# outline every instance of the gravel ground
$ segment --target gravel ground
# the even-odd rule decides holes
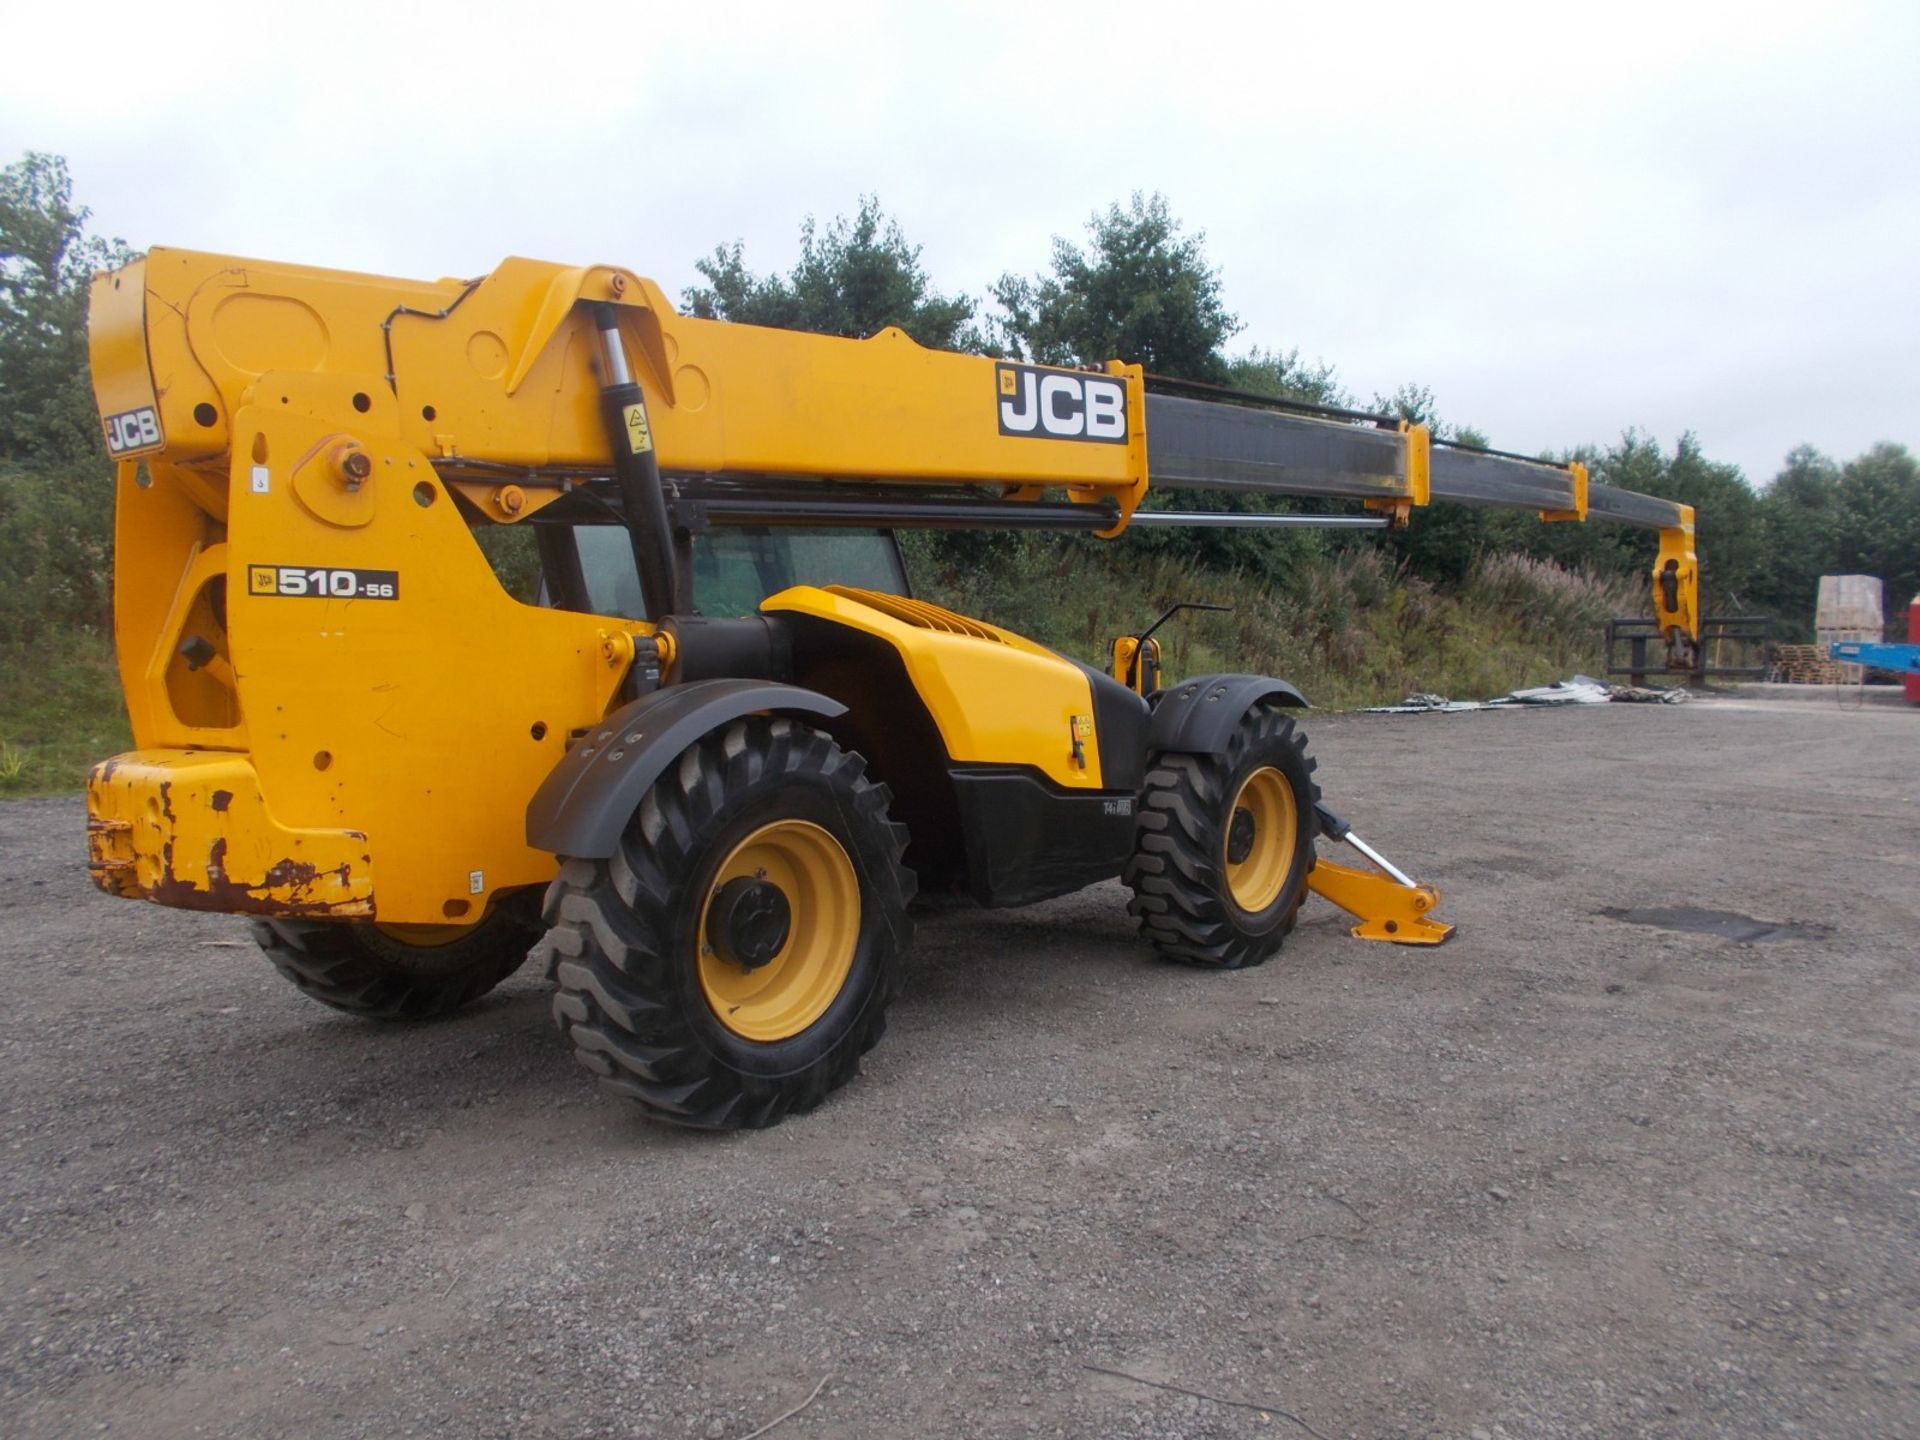
[[[1680,706],[1321,719],[1310,727],[1331,801],[1387,852],[1441,887],[1461,934],[1440,951],[1362,945],[1317,901],[1281,957],[1260,971],[1214,976],[1156,963],[1132,935],[1116,885],[1022,911],[925,918],[891,1031],[853,1087],[775,1132],[716,1138],[656,1129],[598,1096],[559,1048],[540,977],[524,973],[465,1015],[420,1028],[374,1028],[305,1001],[250,948],[241,922],[107,900],[87,886],[76,800],[0,804],[0,1237],[0,1428],[12,1435],[743,1437],[823,1389],[776,1439],[899,1435],[1200,1436],[1920,1435],[1920,1066],[1916,1066],[1920,711],[1723,700]],[[1689,903],[1802,926],[1802,936],[1756,944],[1635,924],[1602,911]]]

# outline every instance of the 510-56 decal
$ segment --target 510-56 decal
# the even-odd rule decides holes
[[[398,598],[398,572],[394,570],[249,564],[247,588],[250,595],[261,596],[310,597],[353,600],[394,600]]]

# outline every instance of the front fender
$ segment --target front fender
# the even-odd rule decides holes
[[[715,729],[750,714],[772,712],[830,719],[845,713],[847,707],[825,695],[796,686],[759,680],[717,679],[670,685],[615,710],[571,749],[542,784],[527,807],[526,832],[529,845],[559,856],[594,859],[612,856],[625,827],[647,792],[688,747]]]
[[[1164,692],[1154,707],[1148,738],[1149,751],[1197,754],[1223,754],[1236,726],[1247,711],[1262,700],[1271,699],[1284,706],[1309,709],[1307,700],[1294,686],[1275,678],[1240,674],[1219,674],[1194,677]]]

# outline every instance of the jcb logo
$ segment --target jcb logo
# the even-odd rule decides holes
[[[140,409],[102,418],[107,446],[110,454],[117,457],[160,448],[164,442],[153,407],[144,407]]]
[[[996,365],[999,429],[1002,435],[1125,444],[1128,431],[1125,383],[1112,377],[1007,364]]]

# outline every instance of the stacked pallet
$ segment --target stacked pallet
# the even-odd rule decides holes
[[[1776,683],[1827,685],[1841,680],[1843,671],[1857,669],[1857,667],[1843,666],[1829,659],[1825,644],[1782,644],[1774,647],[1769,680]]]
[[[1883,587],[1880,577],[1860,575],[1821,576],[1818,587],[1816,611],[1816,638],[1824,655],[1831,643],[1838,641],[1880,642],[1884,636]],[[1865,671],[1858,665],[1834,663],[1835,679],[1842,683],[1857,684],[1863,682]]]

